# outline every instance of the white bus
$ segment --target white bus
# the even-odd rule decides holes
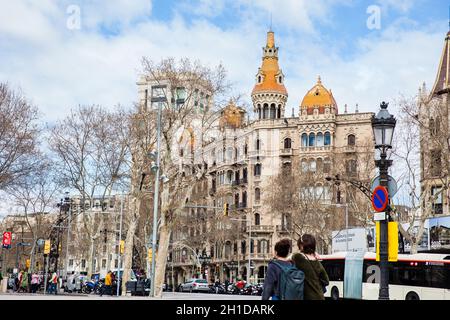
[[[450,300],[450,254],[419,253],[412,255],[398,254],[398,262],[389,262],[389,299],[394,300]],[[380,276],[379,262],[377,262],[375,253],[369,252],[362,254],[357,258],[350,253],[340,252],[330,255],[320,255],[321,261],[328,274],[330,281],[325,297],[335,300],[342,298],[348,298],[370,300],[378,300]]]

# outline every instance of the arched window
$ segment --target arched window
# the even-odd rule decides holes
[[[291,149],[291,139],[289,138],[285,138],[284,141],[284,149]]]
[[[266,102],[263,106],[263,119],[268,119],[269,117],[269,107],[267,103]]]
[[[257,139],[256,142],[256,150],[259,151],[260,149],[260,139]]]
[[[330,132],[325,132],[324,139],[324,145],[327,146],[331,144],[331,137]]]
[[[269,242],[266,240],[261,240],[260,245],[260,253],[269,253]]]
[[[282,82],[282,78],[283,77],[279,76],[279,81],[280,85]]]
[[[302,159],[301,164],[302,173],[303,172],[307,172],[308,170],[308,163],[306,159]]]
[[[281,105],[278,105],[277,112],[277,118],[280,119],[281,117]]]
[[[270,111],[270,119],[275,119],[276,117],[276,109],[275,104],[271,104]]]
[[[248,152],[248,147],[246,143],[244,146],[244,153],[246,157]]]
[[[261,79],[262,80],[260,75],[259,77],[258,75],[258,83],[261,83]]]
[[[326,173],[330,173],[331,169],[331,162],[329,158],[325,158],[323,164],[323,172]]]
[[[255,188],[255,201],[260,201],[260,197],[261,191],[260,193],[260,188]]]
[[[308,135],[305,133],[303,133],[301,137],[301,146],[303,147],[307,147],[308,145]]]
[[[314,159],[310,159],[309,163],[309,167],[311,172],[316,172],[316,161]]]
[[[322,158],[318,158],[316,162],[317,164],[317,172],[322,172],[323,170],[323,162]]]
[[[355,139],[356,141],[355,135],[352,134],[347,136],[349,137],[347,138],[348,142],[348,146],[355,146]]]
[[[245,254],[246,252],[246,242],[244,239],[241,243],[241,254]]]
[[[247,207],[247,193],[245,190],[242,194],[242,203],[244,208]]]
[[[251,239],[250,244],[250,253],[254,253],[254,241],[255,240]]]
[[[261,219],[260,221],[261,217],[260,219],[260,214],[256,213],[255,216],[255,225],[260,225]]]
[[[323,133],[322,135],[322,133],[318,133],[317,136],[317,138],[316,145],[319,146],[319,147],[324,145]]]
[[[227,241],[225,244],[225,258],[230,258],[231,254],[232,245],[230,241]]]
[[[254,174],[255,176],[259,176],[261,175],[262,165],[260,164],[255,164],[254,169]]]
[[[311,148],[311,146],[315,146],[315,135],[314,133],[310,133],[309,136],[309,144],[308,144]]]

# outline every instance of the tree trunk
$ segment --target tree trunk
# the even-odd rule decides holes
[[[89,254],[87,264],[87,275],[89,278],[91,277],[94,270],[92,270],[92,265],[94,253],[94,243],[95,239],[91,237],[90,239],[89,246]]]
[[[418,243],[415,241],[411,241],[411,245],[410,254],[417,254],[418,250]]]
[[[158,250],[156,256],[155,284],[155,297],[161,298],[162,294],[162,286],[164,282],[165,273],[168,253],[170,241],[171,232],[171,228],[166,224],[160,226],[161,227],[159,231],[160,233]]]
[[[128,225],[127,233],[125,241],[123,260],[123,264],[122,287],[122,295],[125,296],[126,294],[126,282],[130,280],[130,275],[132,267],[134,237],[138,224],[138,220],[134,212],[130,219]]]

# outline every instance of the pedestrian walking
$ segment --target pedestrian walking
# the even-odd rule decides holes
[[[36,293],[38,289],[39,285],[39,275],[36,273],[32,273],[31,280],[31,293]]]
[[[110,295],[112,295],[112,289],[111,291],[112,283],[112,272],[109,270],[105,277],[105,284],[101,291],[100,296],[102,296],[105,292]]]
[[[58,277],[56,272],[53,272],[53,273],[49,281],[49,294],[54,293],[56,295],[57,295],[57,291]]]
[[[291,246],[289,239],[283,239],[275,244],[275,258],[269,262],[264,283],[264,287],[262,295],[262,300],[301,300],[303,296],[304,273],[296,268],[292,261],[288,257]]]
[[[306,300],[324,300],[324,293],[329,283],[329,278],[324,268],[319,260],[319,257],[316,253],[316,241],[313,235],[308,234],[304,234],[298,241],[297,243],[300,253],[293,254],[292,259],[295,263],[296,267],[305,273],[304,298]]]

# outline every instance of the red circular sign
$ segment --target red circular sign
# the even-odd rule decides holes
[[[384,211],[386,208],[388,204],[389,200],[388,190],[383,186],[377,186],[374,190],[371,197],[372,201],[372,205],[375,211],[380,212]]]

